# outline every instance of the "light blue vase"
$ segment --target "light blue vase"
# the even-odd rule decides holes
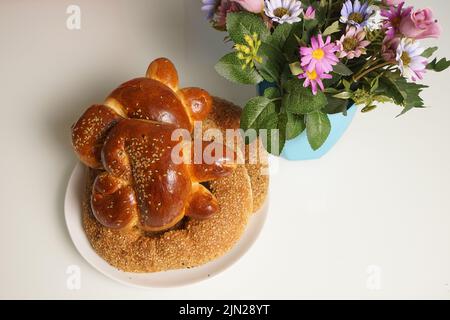
[[[314,151],[311,147],[308,141],[306,130],[296,138],[292,140],[287,141],[281,156],[286,159],[291,161],[312,160],[320,159],[330,151],[342,137],[352,122],[357,111],[357,106],[352,106],[348,111],[346,117],[342,113],[329,115],[331,126],[331,131],[329,137],[322,147]],[[267,88],[272,86],[270,83],[264,82],[258,85],[258,94],[262,95]]]

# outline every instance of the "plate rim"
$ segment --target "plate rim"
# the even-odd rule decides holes
[[[267,221],[270,200],[268,195],[266,200],[261,209],[250,217],[245,233],[248,233],[251,225],[255,228],[253,235],[248,243],[242,243],[246,234],[244,234],[231,250],[224,255],[204,265],[190,269],[169,270],[165,272],[189,272],[207,266],[212,263],[231,256],[235,254],[235,257],[231,257],[229,262],[222,263],[206,276],[202,277],[197,276],[194,280],[184,281],[178,284],[140,284],[124,280],[105,270],[94,261],[85,250],[77,239],[77,235],[75,233],[79,232],[71,220],[70,215],[75,213],[68,211],[74,211],[68,207],[77,190],[77,182],[81,181],[81,185],[85,181],[83,175],[87,168],[79,161],[75,166],[71,173],[66,189],[64,201],[64,209],[65,223],[72,242],[80,255],[91,266],[106,277],[124,285],[136,288],[150,289],[155,288],[173,288],[189,286],[214,278],[235,265],[247,254],[254,245],[261,234]],[[92,247],[83,230],[82,223],[81,211],[76,223],[81,222],[79,226],[83,234],[82,236],[89,244],[89,250],[108,265],[111,268],[120,273],[139,276],[152,275],[156,275],[159,273],[129,273],[118,269],[110,265],[101,257],[97,253]],[[82,199],[78,198],[78,208],[82,209],[81,206]],[[240,248],[241,254],[236,254]],[[256,215],[261,218],[255,219]]]

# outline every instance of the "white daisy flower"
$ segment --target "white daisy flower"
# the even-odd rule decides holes
[[[266,15],[272,19],[272,21],[276,22],[280,24],[287,23],[291,24],[302,21],[301,20],[300,16],[303,12],[302,5],[301,1],[295,0],[265,0],[265,8],[264,10]]]
[[[407,78],[416,81],[419,79],[423,79],[423,76],[426,72],[426,67],[428,63],[428,60],[422,56],[424,49],[421,47],[419,42],[408,39],[402,39],[397,49],[396,60],[402,75]]]

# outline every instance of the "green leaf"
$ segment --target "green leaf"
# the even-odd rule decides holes
[[[385,76],[381,77],[379,83],[379,87],[375,92],[385,95],[393,99],[394,103],[398,105],[402,105],[406,98],[406,93],[400,84],[401,79],[405,80],[394,73],[388,74]]]
[[[271,88],[267,88],[264,92],[264,97],[265,97],[271,100],[276,99],[280,97],[280,90],[278,88],[274,87],[269,87]]]
[[[277,155],[281,155],[282,152],[284,148],[286,142],[287,124],[288,118],[287,120],[287,115],[282,113],[283,114],[279,114],[278,118],[278,131],[279,129],[278,141],[277,146],[278,144],[278,149],[271,147],[271,151],[270,149],[271,154]],[[273,147],[273,142],[272,145]]]
[[[279,156],[284,148],[286,140],[286,128],[287,118],[285,114],[279,114],[273,113],[268,116],[262,123],[263,127],[260,128],[259,132],[259,136],[266,150],[270,153],[274,155]]]
[[[438,47],[431,47],[427,49],[422,53],[422,57],[429,58],[438,50]]]
[[[372,111],[376,109],[378,107],[375,105],[372,105],[364,107],[361,111],[363,113],[367,113]]]
[[[350,92],[344,91],[340,93],[334,95],[333,97],[340,99],[347,100],[351,98],[352,97],[352,93]]]
[[[282,104],[283,108],[287,111],[295,114],[302,115],[317,111],[321,109],[327,105],[327,100],[324,93],[320,91],[314,96],[310,88],[304,88],[302,83],[303,82],[297,79],[294,79],[287,82],[285,86],[287,93],[283,98]]]
[[[289,65],[292,75],[297,76],[304,73],[304,71],[301,66],[300,62],[297,61]]]
[[[353,71],[349,69],[346,65],[340,62],[333,67],[333,72],[340,75],[345,76],[349,76],[353,74]]]
[[[276,156],[280,156],[284,148],[286,141],[286,132],[287,118],[286,114],[280,114],[278,115],[276,114],[271,117],[273,122],[271,124],[272,128],[268,128],[267,135],[262,137],[263,144],[268,152]]]
[[[265,97],[255,97],[248,101],[245,106],[241,115],[241,128],[244,130],[253,129],[258,130],[267,127],[273,114],[277,115],[276,114],[276,108],[274,103],[269,99]]]
[[[239,84],[243,84],[254,85],[259,83],[263,81],[263,79],[259,74],[254,68],[250,69],[248,66],[244,69],[242,69],[242,61],[238,59],[236,53],[229,53],[219,60],[214,69],[222,76],[228,80],[235,83]]]
[[[313,19],[315,20],[304,20],[304,24],[305,32],[309,33],[313,29],[318,26],[319,20],[317,19]]]
[[[331,123],[328,116],[322,112],[318,111],[308,114],[306,117],[306,127],[308,140],[313,150],[318,150],[326,141],[331,131]]]
[[[322,111],[328,114],[331,114],[346,113],[349,104],[349,100],[346,100],[335,98],[332,96],[327,94],[327,104]]]
[[[254,14],[246,12],[239,12],[237,13],[229,13],[227,16],[227,30],[231,39],[237,44],[245,44],[246,42],[244,38],[246,34],[252,36],[255,32],[261,41],[265,41],[270,35],[269,31],[260,17]]]
[[[378,76],[376,77],[372,80],[370,84],[371,88],[370,89],[370,93],[373,93],[378,89],[379,85],[379,81],[380,77]]]
[[[374,97],[373,95],[373,100],[380,103],[388,103],[392,102],[392,99],[386,96],[382,95],[375,95]]]
[[[287,114],[286,134],[286,138],[287,140],[291,140],[299,136],[306,128],[304,117],[299,115],[293,114],[287,111],[286,116]]]
[[[330,73],[332,74],[332,78],[330,79],[324,79],[322,80],[325,88],[325,90],[336,87],[342,78],[342,76],[338,74],[334,73]]]
[[[278,82],[282,68],[286,61],[285,60],[283,55],[281,51],[275,47],[269,44],[263,42],[258,52],[258,54],[263,60],[261,64],[257,63],[256,67],[263,78],[267,81],[272,83],[274,82]]]
[[[351,91],[351,83],[348,81],[344,79],[343,78],[342,83],[344,86],[344,87],[347,91]]]
[[[324,32],[323,31],[323,36],[327,36],[335,33],[340,31],[340,28],[339,21],[335,21],[333,24],[326,28]]]
[[[332,87],[326,87],[324,91],[324,93],[329,94],[330,94],[334,95],[339,93],[341,91],[337,89]]]
[[[284,24],[278,25],[275,29],[271,37],[267,42],[281,50],[282,50],[285,44],[293,29],[293,24],[285,23]]]
[[[306,42],[300,37],[296,34],[294,34],[294,37],[297,42],[297,43],[299,47],[307,45],[306,44]]]
[[[442,58],[436,65],[434,69],[437,72],[441,72],[445,70],[450,67],[450,60],[446,60],[445,58]]]
[[[413,109],[415,108],[411,106],[409,107],[404,107],[402,111],[398,116],[397,114],[397,118],[402,116],[404,115]]]
[[[450,67],[450,60],[445,60],[447,59],[443,58],[442,59],[438,61],[439,60],[435,59],[427,65],[427,69],[430,70],[436,71],[437,72],[441,72],[445,70]]]
[[[379,87],[374,93],[377,100],[380,99],[382,100],[388,98],[392,99],[395,104],[405,107],[403,111],[400,115],[402,115],[406,113],[414,108],[423,108],[424,104],[422,99],[420,95],[423,89],[428,87],[426,86],[411,82],[407,82],[405,78],[402,77],[398,71],[393,73],[388,73],[384,76],[380,78]],[[383,96],[384,98],[379,97]]]
[[[278,128],[278,114],[276,113],[268,113],[263,116],[262,116],[259,124],[258,125],[258,130],[266,129],[267,130],[274,130]]]
[[[300,23],[294,23],[290,34],[286,40],[282,51],[286,54],[288,60],[291,62],[297,59],[298,61],[298,54],[299,40],[302,41],[301,39],[303,30],[302,25],[304,24]]]

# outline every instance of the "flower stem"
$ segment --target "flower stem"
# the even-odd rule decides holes
[[[327,15],[325,21],[325,25],[327,25],[329,20],[331,19],[331,15],[333,4],[333,0],[329,0],[328,3]]]
[[[379,61],[381,61],[375,56],[370,56],[362,67],[360,71],[361,73],[366,70],[373,66],[374,65]]]
[[[362,78],[373,71],[395,63],[395,61],[389,61],[372,67],[353,77],[353,81],[356,82],[357,82]]]
[[[328,6],[327,19],[330,19],[331,15],[332,8],[333,4],[333,0],[329,0]]]

